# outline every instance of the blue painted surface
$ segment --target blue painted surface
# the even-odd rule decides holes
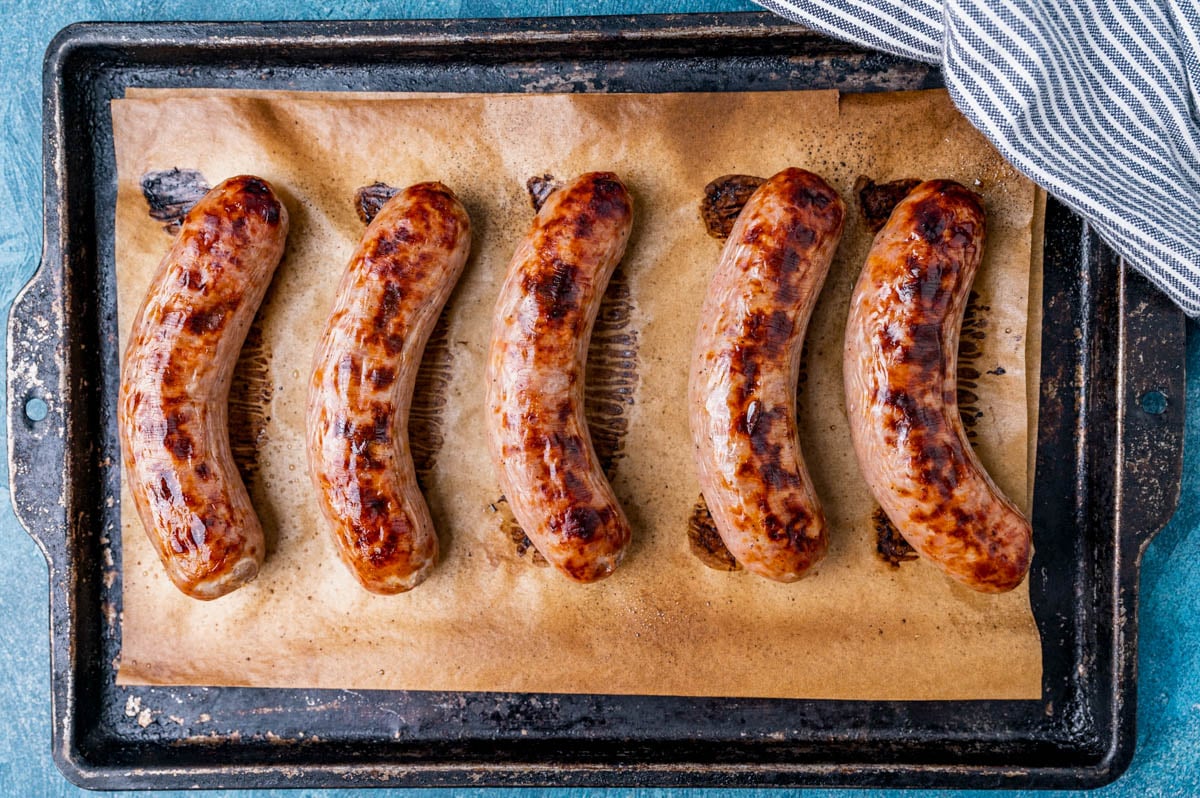
[[[647,13],[748,10],[754,6],[737,0],[507,0],[483,0],[356,3],[345,0],[316,0],[312,2],[213,0],[65,0],[61,2],[19,0],[5,4],[0,35],[0,84],[8,88],[0,100],[0,309],[5,325],[12,298],[32,274],[39,259],[41,232],[40,78],[42,53],[54,33],[69,23],[82,20],[257,19],[321,19],[563,15],[577,13]],[[1200,332],[1194,324],[1189,328],[1188,391],[1189,414],[1183,491],[1179,513],[1148,549],[1142,574],[1139,731],[1137,755],[1126,777],[1096,795],[1200,796],[1200,570],[1190,566],[1200,561],[1200,484],[1193,466],[1200,449]],[[16,521],[9,502],[6,463],[0,462],[0,705],[0,796],[74,796],[83,792],[67,783],[51,763],[46,564]],[[581,798],[598,790],[468,790],[456,794],[474,796]],[[806,795],[894,795],[888,791],[812,791]],[[639,796],[700,795],[703,791],[641,790]],[[386,790],[372,793],[383,796],[435,795],[433,791]],[[277,793],[294,798],[345,792],[308,790]],[[747,791],[747,797],[780,791]],[[204,792],[211,796],[247,793]]]

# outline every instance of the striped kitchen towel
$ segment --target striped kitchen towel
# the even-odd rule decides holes
[[[954,103],[1015,167],[1086,218],[1112,247],[1163,290],[1191,317],[1200,313],[1200,0],[813,0],[755,0],[765,8],[827,34],[912,59],[940,65]]]

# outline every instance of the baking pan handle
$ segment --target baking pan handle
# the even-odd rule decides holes
[[[1186,320],[1184,314],[1140,274],[1123,262],[1121,267],[1120,362],[1118,393],[1121,428],[1118,456],[1121,535],[1135,535],[1143,548],[1170,519],[1179,501],[1182,480],[1185,407]]]
[[[43,264],[14,301],[9,319],[7,389],[10,485],[13,505],[18,519],[49,560],[51,551],[59,549],[66,530],[65,462],[66,444],[67,393],[62,381],[64,370],[65,310],[60,276],[51,266],[57,260],[44,258]]]

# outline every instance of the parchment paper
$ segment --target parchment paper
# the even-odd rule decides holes
[[[952,177],[985,196],[990,237],[976,287],[981,353],[977,360],[975,445],[998,484],[1021,506],[1028,508],[1026,339],[1035,192],[953,108],[944,91],[840,96],[836,92],[408,97],[335,94],[142,91],[112,104],[119,181],[116,247],[122,341],[170,238],[149,215],[138,182],[147,170],[198,168],[212,184],[237,173],[260,174],[282,191],[292,219],[288,249],[261,316],[273,392],[251,494],[274,544],[257,582],[213,603],[190,600],[168,583],[133,511],[122,512],[123,614],[120,683],[883,699],[1038,698],[1042,656],[1025,586],[1005,596],[976,595],[920,560],[892,568],[875,555],[871,498],[855,464],[844,416],[841,369],[842,336],[849,296],[870,242],[851,189],[856,178]],[[519,555],[491,506],[500,494],[483,442],[484,365],[492,308],[509,259],[533,214],[524,184],[533,175],[569,176],[595,168],[620,172],[635,196],[635,230],[625,259],[637,342],[637,382],[614,486],[634,525],[635,544],[615,576],[596,585],[579,586]],[[729,172],[768,176],[791,164],[825,175],[847,200],[850,222],[811,324],[800,414],[804,449],[831,526],[831,553],[815,575],[788,586],[744,573],[709,570],[689,552],[685,526],[699,491],[690,455],[685,403],[688,358],[701,301],[722,245],[707,235],[696,210],[706,182]],[[442,421],[445,439],[424,491],[442,539],[443,560],[428,582],[408,594],[384,598],[364,593],[337,561],[305,473],[303,412],[311,356],[341,272],[364,228],[351,204],[355,189],[377,180],[398,186],[436,178],[459,193],[474,220],[474,251],[447,313],[451,369]]]

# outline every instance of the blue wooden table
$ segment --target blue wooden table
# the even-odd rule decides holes
[[[0,85],[7,86],[0,115],[0,302],[5,323],[12,298],[37,268],[41,244],[41,59],[47,43],[61,27],[79,20],[230,20],[541,16],[587,13],[650,13],[749,10],[755,6],[736,0],[523,0],[398,0],[394,2],[354,3],[343,0],[291,2],[284,0],[63,0],[7,0],[0,26]],[[1138,752],[1127,775],[1098,795],[1200,796],[1200,567],[1200,507],[1200,482],[1192,465],[1200,449],[1200,330],[1190,325],[1188,353],[1188,424],[1183,491],[1179,512],[1148,549],[1142,573],[1142,584]],[[51,796],[80,794],[56,770],[50,758],[50,716],[46,563],[17,522],[9,504],[6,465],[0,461],[0,591],[0,796]],[[560,798],[576,798],[589,790],[506,790],[488,794],[507,797],[552,794]],[[394,790],[373,794],[410,796],[432,792]],[[326,795],[320,791],[281,792],[288,796]],[[638,791],[642,794],[682,794],[687,791]],[[871,791],[866,795],[889,795],[888,791]]]

